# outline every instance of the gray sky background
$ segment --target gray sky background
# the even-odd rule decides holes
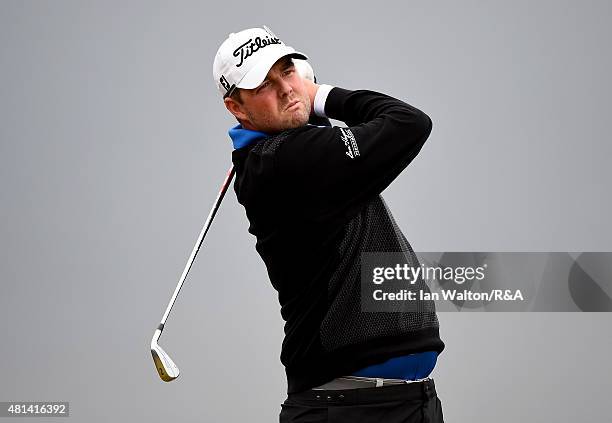
[[[285,392],[284,372],[279,362],[282,327],[276,296],[249,234],[246,216],[231,190],[225,200],[170,317],[161,343],[181,368],[182,376],[168,385],[158,379],[148,346],[230,163],[231,144],[226,130],[234,124],[215,88],[211,75],[214,53],[229,32],[266,24],[285,42],[309,55],[319,81],[352,89],[368,88],[391,94],[429,113],[435,127],[419,156],[384,194],[396,219],[416,251],[611,251],[610,147],[609,127],[612,63],[610,51],[612,4],[606,1],[559,1],[369,2],[230,2],[226,3],[134,1],[0,1],[0,329],[0,401],[71,401],[71,421],[276,421]],[[439,316],[445,348],[433,373],[447,422],[607,421],[611,375],[610,313],[443,313]]]

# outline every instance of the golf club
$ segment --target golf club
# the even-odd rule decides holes
[[[192,265],[207,232],[226,192],[235,173],[233,165],[228,172],[214,205],[206,221],[180,279],[164,315],[158,327],[155,332],[151,342],[151,351],[156,368],[162,380],[168,382],[176,379],[179,375],[179,371],[178,367],[161,347],[158,342],[169,314],[181,288]],[[301,76],[314,82],[316,82],[313,69],[309,63],[305,60],[294,59],[294,63]]]
[[[187,263],[177,286],[165,312],[159,325],[155,331],[151,343],[151,351],[155,365],[160,377],[164,381],[169,382],[175,379],[179,376],[179,369],[169,356],[161,347],[158,343],[159,339],[164,328],[165,323],[175,301],[190,269],[199,250],[205,236],[219,207],[235,173],[233,165],[228,172],[214,205],[209,214]]]

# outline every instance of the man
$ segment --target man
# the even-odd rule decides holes
[[[362,311],[360,300],[360,269],[362,252],[404,252],[408,265],[419,266],[416,256],[394,220],[380,194],[417,155],[432,130],[432,122],[427,115],[404,102],[379,93],[363,90],[353,91],[316,83],[301,76],[294,63],[308,58],[280,41],[267,27],[232,33],[219,48],[213,66],[213,75],[226,107],[240,123],[229,131],[235,149],[232,158],[236,171],[235,191],[239,202],[244,206],[250,223],[249,232],[257,237],[256,249],[266,264],[271,283],[278,293],[282,316],[286,323],[281,355],[288,381],[288,398],[282,405],[280,422],[402,422],[443,422],[441,406],[430,374],[444,345],[439,336],[438,323],[433,302],[422,302],[419,313],[372,313]],[[311,123],[328,117],[345,122],[347,127],[318,126]]]

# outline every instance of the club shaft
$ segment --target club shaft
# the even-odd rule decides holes
[[[215,215],[232,180],[235,173],[235,169],[233,165],[228,172],[213,207],[210,212],[186,265],[177,286],[165,312],[158,328],[161,332],[165,323],[177,297],[189,271],[208,231]]]

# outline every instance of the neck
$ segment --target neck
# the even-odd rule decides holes
[[[260,130],[256,128],[250,123],[252,122],[246,121],[241,121],[240,123],[243,129],[246,129],[255,131],[259,131]]]

